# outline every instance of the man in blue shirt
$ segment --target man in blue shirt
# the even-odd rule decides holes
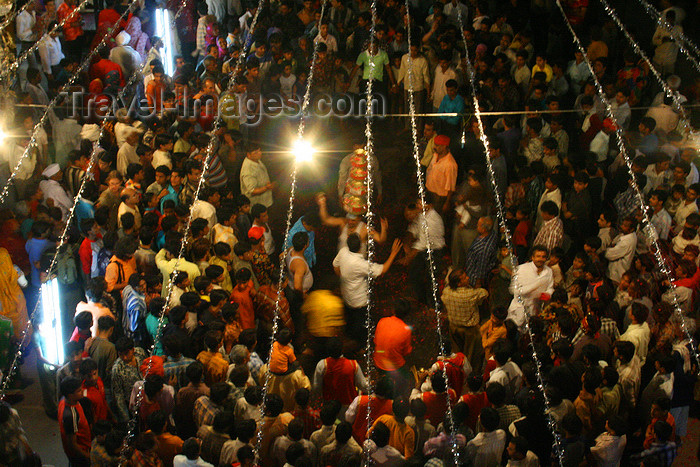
[[[658,137],[653,132],[656,126],[656,121],[650,117],[643,117],[640,121],[638,128],[642,136],[642,140],[637,149],[648,156],[657,150],[659,143]]]
[[[456,80],[451,79],[446,82],[446,89],[447,93],[440,104],[438,109],[438,113],[453,113],[462,114],[466,109],[466,105],[463,97],[458,94],[458,84]],[[443,133],[453,137],[457,134],[461,120],[461,116],[446,116],[442,117],[438,117],[443,121]]]
[[[160,205],[160,209],[162,214],[164,211],[164,205],[165,201],[170,200],[174,200],[176,207],[179,203],[179,194],[182,189],[182,185],[183,175],[179,169],[176,168],[171,171],[170,178],[170,183],[166,186],[167,193],[161,198]]]
[[[47,239],[52,229],[50,224],[44,221],[38,221],[33,224],[31,229],[32,237],[26,243],[25,248],[27,252],[31,266],[31,282],[26,295],[27,301],[27,309],[32,311],[38,299],[38,295],[41,284],[40,275],[40,261],[41,257],[46,250],[53,247],[55,243]]]
[[[304,257],[311,269],[316,264],[315,242],[314,244],[315,231],[320,225],[320,218],[317,212],[309,212],[297,220],[290,230],[288,235],[288,239],[285,246],[285,250],[289,249],[292,245],[292,237],[298,232],[306,232],[309,237],[309,244],[304,253]]]

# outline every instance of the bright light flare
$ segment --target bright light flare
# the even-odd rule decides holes
[[[46,360],[55,365],[61,366],[64,362],[64,355],[62,329],[61,312],[58,282],[58,278],[53,278],[41,285],[42,319],[38,327],[39,333],[44,343],[43,350],[44,356]]]
[[[166,75],[172,76],[174,72],[174,48],[170,20],[170,12],[166,9],[160,8],[155,10],[156,28],[156,34],[162,41],[163,47],[160,48],[160,51]]]
[[[1,128],[0,130],[0,145],[4,144],[7,137],[7,135]]]
[[[307,162],[312,160],[315,151],[309,142],[301,139],[298,139],[294,144],[293,149],[293,153],[295,157],[298,162]]]

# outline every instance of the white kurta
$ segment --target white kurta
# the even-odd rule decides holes
[[[513,277],[517,277],[517,291],[515,282],[511,281],[509,289],[514,296],[508,310],[508,319],[510,319],[519,327],[523,326],[527,318],[531,313],[536,300],[544,293],[551,295],[554,290],[553,272],[546,264],[540,272],[532,262],[528,262],[517,267],[516,272]],[[522,305],[516,294],[518,291],[521,295]]]
[[[613,241],[613,245],[605,251],[605,257],[610,261],[608,265],[608,275],[611,280],[619,283],[622,276],[631,266],[637,244],[637,238],[636,231],[628,234],[619,234]]]

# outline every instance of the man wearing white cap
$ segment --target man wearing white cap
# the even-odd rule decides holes
[[[117,44],[110,52],[109,59],[120,66],[124,80],[128,80],[135,71],[141,68],[142,63],[142,59],[139,53],[130,46],[128,45],[132,37],[125,31],[121,31],[117,36],[115,40]]]
[[[41,174],[46,179],[41,181],[39,186],[44,195],[44,199],[49,206],[60,208],[63,214],[63,219],[66,219],[67,215],[73,204],[72,200],[60,183],[63,177],[63,174],[58,164],[55,163],[48,166]]]

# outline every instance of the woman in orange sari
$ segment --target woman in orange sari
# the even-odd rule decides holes
[[[29,323],[25,298],[18,282],[18,275],[8,251],[4,248],[0,248],[0,314],[4,316],[12,321],[14,335],[17,340],[21,339],[22,333],[25,328]]]

